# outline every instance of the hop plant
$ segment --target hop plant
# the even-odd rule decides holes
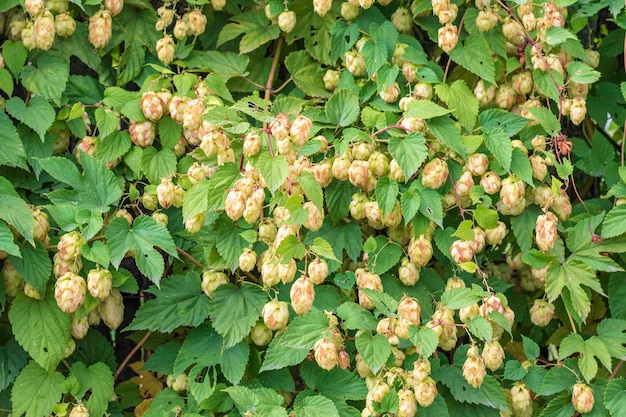
[[[67,272],[56,281],[55,286],[55,298],[60,309],[67,313],[73,313],[85,302],[86,286],[84,278],[71,272]]]
[[[111,13],[107,10],[100,10],[89,18],[89,42],[97,49],[103,48],[108,42],[112,35],[112,20]]]

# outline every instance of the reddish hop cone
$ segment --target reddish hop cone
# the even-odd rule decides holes
[[[298,280],[295,281],[290,291],[291,305],[297,315],[305,315],[312,307],[315,297],[315,293],[314,286],[305,276],[301,276]]]
[[[112,22],[111,13],[106,10],[101,10],[89,18],[89,41],[95,48],[100,49],[104,47],[108,42],[112,35]]]
[[[587,385],[583,383],[578,383],[573,386],[572,391],[572,403],[575,409],[582,414],[588,413],[592,411],[594,404],[594,393],[592,388]]]

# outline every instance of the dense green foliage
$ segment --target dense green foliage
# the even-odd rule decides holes
[[[376,416],[626,416],[626,380],[621,370],[626,354],[626,174],[625,159],[626,79],[623,60],[626,14],[622,1],[388,0],[193,0],[163,3],[140,0],[2,0],[0,6],[0,335],[0,412],[20,417],[181,416],[341,417]]]

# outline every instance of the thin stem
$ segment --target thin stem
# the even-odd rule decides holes
[[[403,126],[399,125],[391,125],[393,126],[388,126],[375,132],[374,132],[370,135],[370,139],[373,139],[375,135],[376,136],[377,136],[387,131],[395,128],[405,130],[403,131],[407,132],[411,131],[407,128]]]
[[[277,41],[274,53],[273,61],[265,88],[265,100],[270,100],[272,92],[272,88],[274,79],[276,74],[279,62],[281,52],[284,41],[284,37],[280,37]]]
[[[271,97],[274,79],[277,71],[280,56],[282,48],[284,41],[284,37],[279,37],[276,43],[272,64],[268,78],[265,88],[265,92],[264,99],[269,101]],[[271,139],[270,130],[267,122],[264,121],[263,128],[267,133],[267,141],[270,154],[273,159],[274,155]]]
[[[447,78],[451,61],[451,59],[449,55],[448,54],[448,59],[446,65],[445,71],[444,72],[443,83],[445,83]],[[457,32],[457,40],[460,36],[461,32],[464,22],[464,20],[465,16],[463,16],[460,22]]]
[[[621,147],[621,166],[624,166],[625,164],[625,152],[626,132],[626,122],[624,125],[622,140]],[[625,58],[626,60],[626,55]]]
[[[615,378],[615,377],[624,363],[624,360],[620,360],[620,361],[616,366],[612,373],[611,374],[608,379],[610,381]]]
[[[203,269],[206,267],[194,258],[188,253],[182,249],[178,247],[176,247],[176,251],[192,263],[201,269]]]
[[[128,354],[124,359],[116,371],[114,375],[114,381],[117,379],[132,357],[140,348],[146,341],[152,333],[152,331],[147,331],[143,337]]]
[[[272,93],[275,93],[274,94],[279,92],[287,86],[293,79],[292,77],[289,77],[283,84],[276,89],[274,89],[273,88]]]
[[[572,328],[573,333],[577,334],[577,329],[574,321],[572,316],[567,308],[565,308],[567,314],[570,322],[570,324]]]
[[[266,88],[262,85],[258,83],[257,83],[250,79],[244,76],[242,78],[249,83],[254,86],[260,89],[264,89]]]

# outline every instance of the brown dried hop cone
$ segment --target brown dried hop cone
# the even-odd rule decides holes
[[[73,313],[85,302],[86,284],[84,278],[69,271],[57,280],[55,286],[55,298],[60,309],[67,313]]]

